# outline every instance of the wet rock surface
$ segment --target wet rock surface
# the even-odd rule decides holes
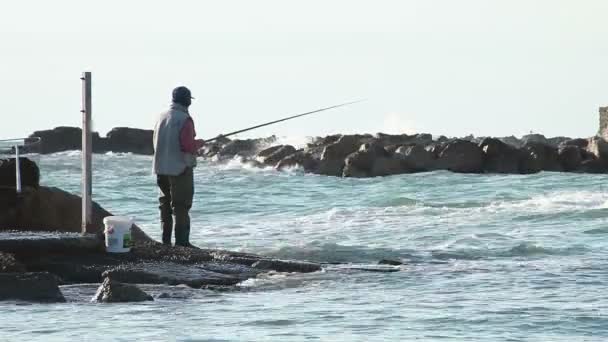
[[[103,303],[135,302],[153,301],[154,298],[134,285],[121,283],[109,277],[106,277],[98,289],[92,301]]]
[[[233,272],[221,273],[225,269],[220,264],[213,267],[207,268],[205,264],[200,264],[188,265],[166,262],[162,263],[142,263],[134,265],[122,265],[104,272],[103,276],[125,283],[138,284],[151,284],[186,285],[195,288],[200,288],[206,285],[235,285],[249,278],[255,277],[259,272],[256,272],[252,269],[241,269],[240,272]],[[226,268],[230,269],[230,265]]]
[[[320,265],[312,263],[272,259],[250,254],[227,251],[166,246],[156,242],[136,242],[129,253],[106,253],[103,247],[103,240],[94,235],[82,236],[78,234],[41,232],[0,232],[0,272],[18,272],[9,274],[25,274],[26,271],[35,274],[52,274],[56,284],[66,285],[70,284],[99,283],[108,278],[119,283],[138,284],[184,285],[194,288],[223,287],[228,288],[267,271],[304,273],[320,271]],[[28,291],[33,298],[37,298],[36,287],[24,287],[24,293],[18,298],[26,298]],[[14,294],[9,297],[17,300]]]
[[[37,302],[65,302],[65,299],[58,286],[58,281],[56,276],[46,272],[38,273],[0,273],[0,301],[5,300],[15,300]]]
[[[0,273],[4,273],[25,272],[25,266],[16,259],[13,254],[8,253],[4,252],[0,252]]]

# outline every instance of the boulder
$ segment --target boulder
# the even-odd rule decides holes
[[[395,158],[402,160],[411,170],[416,171],[432,171],[435,167],[436,158],[434,153],[424,148],[422,145],[416,144],[417,145],[403,146],[399,148],[395,151]]]
[[[126,284],[111,280],[112,278],[106,277],[93,298],[92,301],[96,302],[105,303],[134,302],[153,301],[152,297],[134,285]]]
[[[81,232],[81,197],[67,192],[57,188],[40,186],[39,188],[26,187],[18,198],[13,191],[11,196],[4,196],[0,201],[0,229],[7,228],[25,231],[30,231],[34,230],[41,231]],[[92,210],[92,224],[88,229],[88,233],[99,233],[103,231],[103,218],[112,215],[93,201]],[[151,239],[136,226],[132,227],[132,236],[134,240],[148,241]]]
[[[276,137],[272,136],[273,137],[258,139],[243,139],[245,140],[237,139],[233,140],[226,144],[217,152],[217,156],[221,159],[230,159],[236,156],[245,157],[252,157],[263,147],[276,141]]]
[[[558,153],[558,159],[562,166],[564,171],[569,172],[577,170],[580,166],[583,160],[583,155],[582,150],[579,146],[573,145],[566,145],[568,146],[563,146],[559,148]]]
[[[407,169],[402,161],[394,158],[386,151],[381,143],[377,141],[373,141],[362,145],[358,151],[349,155],[345,160],[345,166],[343,170],[343,177],[372,177],[390,175],[394,174],[405,173]]]
[[[573,146],[577,146],[582,149],[586,148],[589,144],[589,140],[587,139],[578,138],[576,139],[569,139],[561,142],[558,147]]]
[[[0,252],[0,273],[21,273],[26,271],[25,266],[15,259],[14,255],[9,253]]]
[[[19,157],[20,165],[21,183],[22,187],[30,187],[39,188],[40,172],[36,163],[29,159],[24,157]],[[11,158],[9,159],[0,159],[0,187],[16,187],[16,171],[15,158]]]
[[[321,156],[319,167],[317,171],[319,174],[331,176],[342,176],[346,157],[352,153],[357,151],[363,142],[362,141],[362,136],[358,135],[344,135],[336,142],[325,147]]]
[[[312,154],[304,151],[300,150],[284,158],[276,164],[275,169],[279,170],[287,168],[298,167],[298,166],[303,168],[305,172],[316,172],[319,164],[319,160],[314,158]]]
[[[588,139],[587,150],[595,156],[596,158],[604,160],[608,160],[608,142],[604,138],[597,136]]]
[[[535,162],[538,165],[534,168],[539,168],[544,171],[560,172],[564,170],[560,161],[557,148],[551,146],[546,144],[538,143],[528,142],[521,148],[534,158]]]
[[[582,162],[578,169],[579,172],[588,173],[599,174],[603,174],[608,173],[608,160],[592,159],[587,159]]]
[[[371,177],[376,177],[394,175],[408,173],[410,173],[414,171],[406,165],[403,161],[393,156],[388,157],[380,157],[375,159],[371,172]]]
[[[523,144],[529,143],[538,143],[550,145],[547,139],[544,135],[540,134],[532,133],[534,134],[530,134],[522,136],[521,140]]]
[[[491,173],[496,173],[515,174],[520,173],[520,161],[524,157],[522,151],[495,138],[485,138],[479,145],[484,152],[484,172]]]
[[[555,147],[557,147],[561,144],[562,144],[566,141],[572,140],[571,138],[567,137],[560,136],[558,137],[547,138],[547,141],[548,145]]]
[[[36,137],[40,138],[40,142],[33,145],[24,147],[24,152],[38,153],[45,154],[53,153],[72,150],[80,150],[82,141],[82,129],[75,127],[68,127],[63,126],[48,130],[36,131],[29,136],[32,137]]]
[[[257,160],[261,162],[262,164],[270,166],[274,166],[284,158],[293,154],[297,151],[293,146],[289,145],[278,145],[259,152],[257,156]]]
[[[507,144],[514,147],[519,148],[523,146],[524,144],[522,141],[514,136],[510,136],[506,137],[498,138],[498,139]]]
[[[65,299],[58,286],[58,281],[55,276],[45,272],[38,273],[0,273],[0,301],[7,300],[17,300],[37,302],[65,302]]]
[[[476,144],[472,142],[458,139],[446,144],[445,148],[440,152],[437,164],[439,168],[459,173],[480,173],[483,171],[484,159],[484,154],[481,148]]]
[[[150,155],[154,154],[153,143],[153,130],[148,130],[123,127],[116,127],[107,133],[106,137],[108,150],[115,152],[122,152],[126,153],[128,152],[136,154]]]

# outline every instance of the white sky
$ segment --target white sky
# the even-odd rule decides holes
[[[175,1],[0,0],[0,137],[13,137],[60,125],[80,126],[80,72],[93,71],[93,111],[95,126],[103,135],[113,126],[152,128],[157,114],[168,106],[171,88],[181,84],[191,88],[196,99],[191,109],[201,138],[286,116],[360,98],[369,99],[364,103],[256,131],[253,136],[272,134],[302,136],[341,132],[425,132],[455,136],[525,134],[532,130],[550,135],[589,136],[597,132],[598,106],[608,105],[608,0],[502,0],[302,1]]]

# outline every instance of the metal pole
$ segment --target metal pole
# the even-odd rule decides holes
[[[20,146],[16,145],[14,146],[15,152],[15,156],[16,176],[16,191],[19,195],[22,191],[22,186],[20,168],[20,164],[19,147]]]
[[[82,228],[82,233],[86,234],[88,228],[92,222],[92,145],[91,122],[92,109],[91,100],[91,72],[83,72],[81,79],[82,83],[82,155]]]

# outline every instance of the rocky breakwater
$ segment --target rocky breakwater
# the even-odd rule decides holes
[[[441,170],[446,170],[458,173],[532,174],[542,171],[600,173],[608,172],[608,143],[600,136],[583,139],[572,139],[565,137],[547,138],[539,134],[526,135],[520,139],[514,137],[496,138],[486,137],[478,138],[471,136],[463,138],[450,139],[442,136],[434,140],[430,134],[400,135],[379,134],[373,135],[333,135],[315,139],[305,147],[299,149],[289,145],[272,145],[272,140],[264,140],[263,144],[256,140],[219,142],[212,147],[207,146],[201,155],[208,158],[212,156],[221,156],[220,160],[238,156],[244,161],[263,167],[271,166],[280,169],[300,167],[306,172],[323,175],[343,177],[372,177]]]
[[[109,131],[105,137],[101,137],[98,132],[93,132],[92,143],[93,153],[121,152],[148,155],[153,155],[153,130],[148,130],[124,127],[117,127]],[[82,142],[82,130],[77,127],[57,127],[53,129],[37,131],[31,134],[29,138],[40,138],[39,142],[27,145],[23,150],[26,153],[36,153],[47,154],[72,150],[81,150]]]
[[[528,135],[519,139],[514,137],[498,138],[476,138],[471,136],[460,139],[450,139],[442,136],[434,140],[430,134],[400,135],[379,134],[373,135],[333,135],[315,139],[305,147],[298,149],[290,145],[272,145],[272,140],[264,140],[264,144],[256,143],[252,140],[238,142],[218,143],[201,154],[204,157],[219,156],[223,159],[239,157],[244,161],[263,167],[271,166],[280,169],[300,167],[306,172],[323,175],[343,177],[374,177],[410,173],[444,170],[460,173],[530,174],[544,171],[567,172],[602,173],[608,172],[608,143],[600,136],[584,139],[572,139],[565,137],[547,138],[539,134]]]
[[[43,302],[62,302],[66,300],[61,291],[61,285],[98,283],[102,284],[94,300],[102,302],[116,302],[150,300],[150,296],[143,293],[136,288],[137,284],[184,285],[194,289],[237,289],[236,285],[243,281],[271,271],[282,272],[314,272],[320,270],[320,265],[314,263],[280,260],[250,254],[211,249],[198,249],[166,246],[154,241],[136,226],[132,227],[133,246],[130,253],[118,254],[107,254],[103,246],[102,218],[112,215],[96,203],[93,204],[93,222],[88,228],[88,234],[81,235],[81,198],[57,188],[44,187],[38,183],[38,168],[35,164],[24,157],[21,161],[25,173],[34,176],[24,178],[24,192],[17,195],[14,185],[14,160],[2,161],[0,165],[0,234],[0,300],[9,300]]]

